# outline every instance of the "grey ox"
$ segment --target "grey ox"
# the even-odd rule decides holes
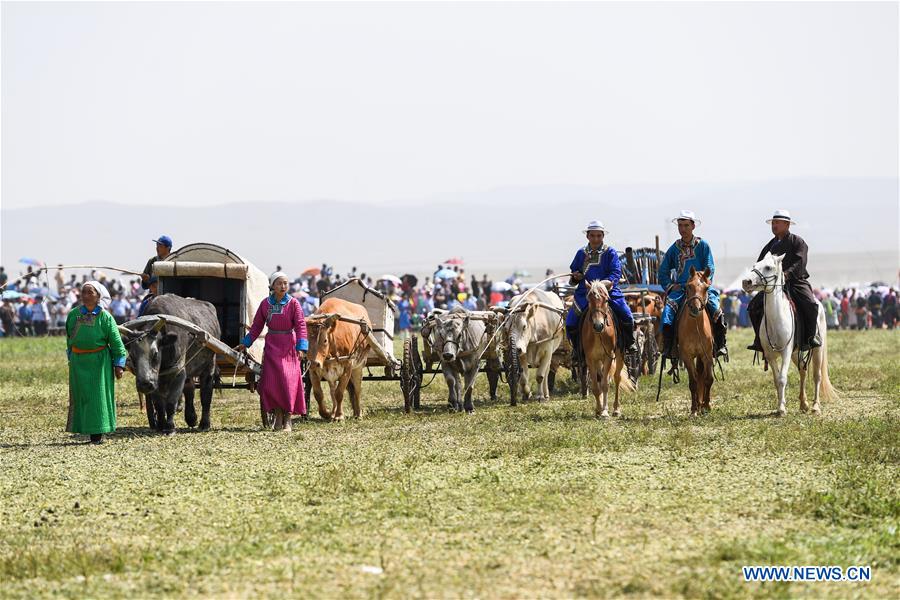
[[[152,299],[143,315],[161,315],[163,320],[136,323],[132,321],[121,326],[122,338],[128,352],[128,362],[135,376],[138,392],[147,395],[147,413],[149,426],[167,435],[175,433],[174,417],[180,398],[184,394],[184,415],[187,425],[192,428],[198,424],[194,401],[194,377],[199,378],[202,412],[199,423],[200,429],[210,429],[210,409],[217,370],[214,353],[204,347],[203,343],[187,329],[164,321],[165,316],[170,315],[191,323],[216,338],[220,337],[220,327],[215,308],[211,303],[191,298],[186,298],[173,294],[165,294]]]
[[[456,307],[450,312],[433,314],[423,327],[422,334],[433,353],[440,357],[442,370],[449,392],[448,400],[451,410],[473,413],[472,389],[482,358],[486,359],[491,399],[496,400],[497,385],[501,368],[497,352],[499,337],[492,335],[499,318],[496,313],[481,311],[469,311],[461,307]],[[464,401],[460,398],[464,395]]]

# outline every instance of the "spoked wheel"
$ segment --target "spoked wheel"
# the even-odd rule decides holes
[[[301,361],[301,367],[303,374],[303,383],[305,396],[307,407],[307,417],[308,415],[312,399],[311,392],[312,387],[310,371],[310,364],[308,360],[305,359]]]
[[[517,406],[517,387],[521,371],[518,352],[516,348],[514,335],[510,333],[508,344],[504,354],[504,366],[506,373],[507,380],[510,390],[510,406]]]
[[[632,381],[636,383],[641,373],[642,359],[642,354],[638,351],[631,351],[626,354],[624,358],[627,368],[628,374]]]
[[[412,347],[412,339],[406,339],[403,344],[403,350],[400,371],[400,383],[404,401],[404,412],[409,413],[412,407],[415,384],[413,375],[414,371]]]
[[[420,410],[420,400],[423,377],[423,364],[418,347],[418,338],[413,335],[411,339],[412,353],[413,377],[414,385],[412,392],[412,401],[414,410]]]
[[[660,353],[656,338],[651,331],[645,343],[644,354],[643,360],[647,366],[647,370],[650,375],[655,374]]]

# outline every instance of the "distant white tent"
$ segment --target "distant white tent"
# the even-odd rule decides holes
[[[727,293],[735,291],[742,291],[742,284],[743,280],[748,279],[750,275],[750,268],[745,268],[742,272],[739,277],[732,281],[730,285],[726,286],[723,291]]]

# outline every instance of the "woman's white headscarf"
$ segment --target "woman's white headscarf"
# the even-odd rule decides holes
[[[285,272],[279,271],[272,273],[269,279],[270,288],[274,286],[275,281],[280,278],[285,278],[290,284],[290,278]]]
[[[100,297],[98,304],[102,308],[108,310],[111,303],[111,297],[109,292],[104,285],[97,281],[90,281],[85,283],[81,287],[82,291],[85,286],[89,286],[93,287]]]

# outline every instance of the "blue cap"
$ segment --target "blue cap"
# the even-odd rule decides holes
[[[168,236],[162,235],[157,239],[152,241],[164,245],[172,249],[173,244],[172,239]]]
[[[158,276],[154,275],[150,277],[147,283],[149,285],[153,284],[158,282]]]

